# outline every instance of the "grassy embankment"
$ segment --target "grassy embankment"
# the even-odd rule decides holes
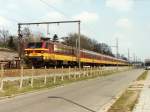
[[[138,98],[142,88],[143,88],[144,84],[144,80],[146,80],[148,73],[148,71],[144,71],[136,80],[137,81],[132,82],[134,83],[130,85],[128,89],[126,89],[124,93],[120,96],[121,97],[117,99],[117,100],[111,107],[108,111],[109,112],[132,112],[133,109],[138,100]]]

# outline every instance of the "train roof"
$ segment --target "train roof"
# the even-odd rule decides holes
[[[92,51],[86,50],[87,49],[83,49],[80,51],[87,53],[99,56],[101,56],[115,60],[118,60],[126,62],[126,60],[120,59],[118,59],[114,57],[107,55],[106,55]]]

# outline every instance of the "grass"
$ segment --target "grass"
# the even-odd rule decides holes
[[[140,91],[138,91],[126,90],[122,95],[113,105],[108,111],[109,112],[132,112],[133,109],[135,104],[137,101],[137,99],[139,95]]]
[[[69,80],[69,76],[64,76],[63,81],[61,76],[57,76],[56,78],[56,82],[54,83],[53,77],[47,77],[46,82],[48,83],[44,84],[44,78],[40,78],[34,79],[33,83],[33,87],[31,87],[31,79],[27,79],[23,80],[23,86],[20,90],[19,86],[20,82],[19,80],[17,81],[10,81],[4,82],[4,91],[0,92],[0,97],[6,96],[10,97],[15,95],[17,94],[29,92],[37,90],[39,90],[47,88],[54,88],[54,87],[62,85],[71,83],[79,81],[84,80],[92,79],[100,76],[106,76],[110,75],[114,73],[114,71],[104,72],[102,73],[104,74],[100,74],[100,72],[97,72],[93,70],[91,73],[91,71],[87,71],[89,75],[88,77],[82,74],[81,74],[79,79],[79,75],[75,75],[77,76],[75,78],[74,75],[71,75]]]
[[[132,112],[133,109],[137,101],[142,88],[139,89],[139,87],[142,87],[140,86],[144,84],[141,84],[141,80],[146,80],[146,78],[148,73],[149,72],[145,71],[137,78],[136,83],[134,83],[130,86],[129,87],[120,97],[120,99],[119,97],[113,105],[112,105],[108,111],[109,112]]]
[[[140,75],[137,79],[137,81],[144,80],[147,78],[148,73],[147,69],[146,71],[144,71],[142,75]]]

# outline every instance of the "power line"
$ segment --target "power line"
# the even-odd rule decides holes
[[[38,0],[47,6],[55,10],[60,13],[66,17],[70,19],[71,19],[73,18],[69,18],[71,17],[65,13],[57,8],[49,4],[43,0]],[[92,27],[88,27],[88,31],[89,29],[92,33],[93,32],[94,35],[93,29],[90,28]]]
[[[7,20],[5,21],[9,21],[13,22],[18,23],[18,19],[17,21],[16,19],[4,16],[1,16],[5,19]]]
[[[11,21],[16,22],[14,23],[18,23],[18,20],[14,19],[15,18],[5,17],[6,18]]]
[[[38,0],[41,2],[51,8],[64,15],[65,17],[69,17],[69,16],[57,8],[49,4],[43,0]]]

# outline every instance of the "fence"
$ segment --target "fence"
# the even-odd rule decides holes
[[[45,66],[45,69],[34,69],[34,67],[31,68],[33,69],[24,69],[22,66],[21,69],[15,70],[4,70],[4,68],[1,64],[1,74],[0,87],[0,91],[7,89],[8,85],[12,85],[17,86],[15,87],[21,89],[24,87],[32,87],[30,88],[37,87],[48,86],[52,85],[56,85],[60,84],[64,82],[67,83],[73,81],[80,80],[102,76],[116,72],[130,69],[132,68],[126,67],[121,67],[117,68],[115,67],[97,67],[85,68],[79,69],[75,67],[76,68],[63,68],[62,66],[61,70],[59,67],[58,70],[55,66],[55,69],[47,69]],[[7,74],[10,73],[12,74],[10,75]],[[13,75],[14,73],[14,76],[11,76]]]

